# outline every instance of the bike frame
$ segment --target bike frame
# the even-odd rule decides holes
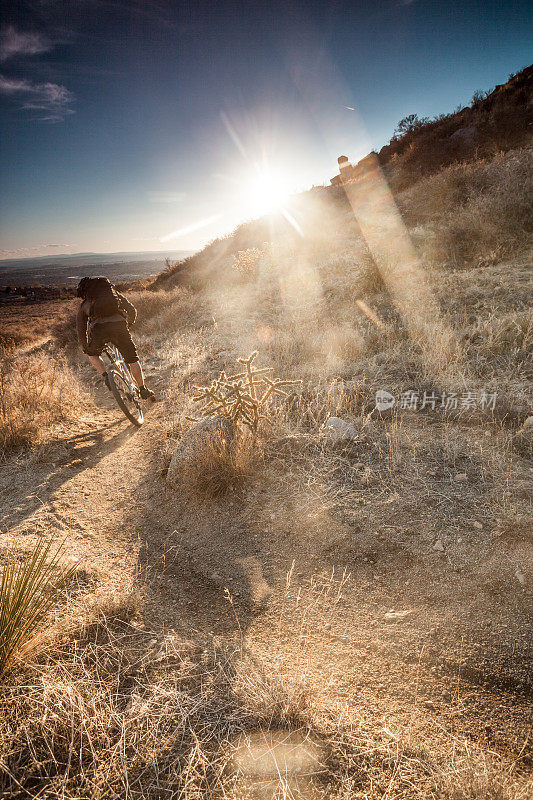
[[[137,385],[134,382],[129,369],[124,360],[123,356],[115,345],[111,344],[106,344],[103,351],[107,356],[116,370],[121,376],[131,389],[134,396],[138,396],[139,392]]]

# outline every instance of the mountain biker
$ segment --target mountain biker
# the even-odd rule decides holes
[[[135,307],[121,294],[117,291],[111,282],[105,277],[83,277],[77,287],[77,296],[83,299],[78,311],[76,321],[78,340],[83,350],[87,355],[91,363],[102,376],[108,389],[111,389],[104,361],[100,357],[105,344],[109,342],[115,345],[122,355],[139,389],[141,398],[156,401],[154,392],[145,386],[142,370],[134,343],[127,326],[135,321],[137,314]]]

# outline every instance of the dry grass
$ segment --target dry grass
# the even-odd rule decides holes
[[[249,434],[238,431],[232,441],[228,442],[219,437],[207,437],[194,449],[194,453],[184,463],[180,472],[179,489],[190,499],[199,503],[238,490],[255,474],[260,457],[260,451]]]
[[[503,257],[530,248],[533,240],[533,151],[528,148],[497,155],[492,159],[453,166],[419,182],[398,197],[400,207],[411,226],[415,226],[414,235],[423,248],[424,256],[432,262],[445,262],[454,266],[495,263]]]
[[[0,355],[0,455],[4,456],[9,453],[24,447],[34,447],[42,442],[45,435],[55,423],[65,420],[76,421],[81,411],[92,407],[92,403],[73,372],[62,359],[55,358],[45,353],[25,356],[16,354],[14,350],[4,350]]]
[[[440,797],[455,800],[527,800],[529,783],[514,766],[443,735],[438,726],[421,726],[418,717],[402,728],[348,704],[340,710],[324,701],[329,691],[328,681],[317,686],[312,664],[316,656],[317,632],[333,625],[348,577],[316,579],[305,587],[295,587],[291,570],[276,613],[268,619],[272,633],[269,651],[259,651],[253,635],[249,642],[243,637],[236,608],[234,643],[212,641],[199,650],[170,631],[159,633],[145,628],[128,596],[113,608],[102,607],[90,626],[64,640],[59,650],[11,675],[0,687],[0,701],[4,712],[0,718],[0,789],[6,797],[45,795],[66,800],[97,796],[134,799],[164,797],[192,800],[214,796],[237,800],[245,797],[379,800],[386,786],[390,799]],[[287,740],[290,744],[288,756],[281,748]],[[227,593],[232,608],[235,600]]]

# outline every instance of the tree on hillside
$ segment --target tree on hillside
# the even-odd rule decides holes
[[[420,119],[417,114],[410,114],[399,121],[394,132],[395,138],[400,138],[419,129],[420,128],[429,121],[428,118],[424,118]]]

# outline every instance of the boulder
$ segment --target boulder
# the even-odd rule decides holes
[[[207,417],[192,426],[184,435],[177,444],[167,472],[167,481],[175,486],[180,484],[180,475],[186,462],[193,459],[198,450],[210,442],[217,442],[227,446],[232,442],[235,436],[235,427],[231,421],[221,415]]]

